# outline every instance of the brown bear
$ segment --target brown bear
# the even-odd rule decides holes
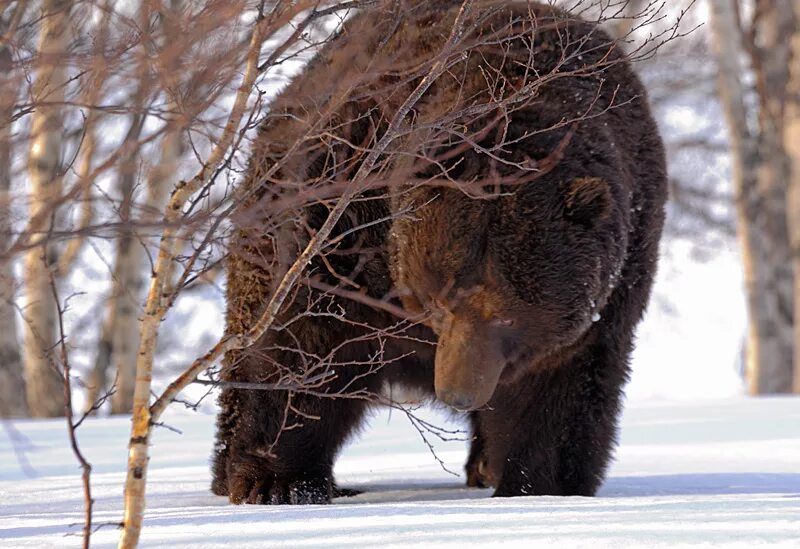
[[[287,383],[317,371],[324,374],[310,390],[261,390],[231,383],[221,393],[211,490],[235,503],[325,503],[338,494],[331,475],[338,450],[362,423],[376,395],[395,385],[420,390],[468,416],[472,434],[466,484],[495,487],[494,496],[596,494],[612,453],[635,328],[645,309],[655,271],[667,192],[664,150],[641,84],[619,46],[595,25],[548,6],[527,2],[477,0],[468,13],[453,1],[385,0],[355,15],[273,102],[254,145],[228,256],[227,333],[242,333],[255,323],[292,259],[325,220],[339,183],[354,175],[403,102],[442,59],[448,66],[415,102],[403,122],[403,134],[385,150],[373,187],[367,183],[337,224],[331,246],[311,263],[306,280],[294,289],[276,322],[253,348],[227,355],[221,377],[228,382]],[[400,322],[392,310],[401,308],[421,323]]]

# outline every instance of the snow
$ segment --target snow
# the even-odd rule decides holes
[[[741,360],[746,329],[746,308],[741,257],[734,241],[713,250],[713,257],[700,261],[692,256],[695,252],[693,243],[682,239],[664,239],[653,294],[646,316],[637,330],[637,342],[632,358],[632,377],[627,389],[629,400],[637,402],[649,402],[655,399],[676,400],[720,399],[742,394]]]
[[[335,469],[339,485],[366,491],[358,497],[336,499],[333,505],[296,507],[232,506],[223,498],[210,495],[208,462],[213,434],[213,415],[170,411],[166,422],[183,433],[160,429],[154,435],[148,489],[148,506],[142,541],[143,547],[397,547],[414,545],[428,547],[676,547],[800,547],[800,398],[735,398],[714,401],[634,403],[626,408],[616,460],[598,498],[535,497],[491,499],[489,490],[463,488],[464,479],[442,470],[404,414],[378,411],[365,432],[345,450]],[[66,443],[63,421],[17,421],[0,433],[0,547],[78,547],[82,508],[79,471]],[[128,423],[125,417],[91,419],[78,430],[81,444],[93,467],[96,524],[120,521]],[[449,469],[460,472],[467,453],[465,441],[434,441],[437,453]],[[94,533],[93,546],[114,546],[118,531],[111,525]],[[423,415],[441,424],[450,417],[435,410],[424,410]],[[36,473],[28,479],[19,459]]]

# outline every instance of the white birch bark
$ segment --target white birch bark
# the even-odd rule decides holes
[[[14,303],[16,287],[12,261],[0,262],[0,418],[27,416],[27,407],[25,397],[25,386],[22,368]],[[7,235],[11,233],[11,171],[12,167],[11,118],[13,104],[17,97],[17,91],[14,87],[13,78],[0,79],[0,235]],[[12,75],[12,53],[7,41],[0,44],[0,74]],[[17,5],[12,13],[5,20],[0,13],[0,35],[12,32],[21,16],[20,10],[25,6]]]
[[[20,344],[16,321],[16,309],[14,305],[16,285],[12,261],[0,262],[0,418],[24,417],[28,414],[25,396],[25,385],[21,357],[19,351]],[[8,133],[0,129],[0,234],[8,234],[10,230],[9,221],[10,187],[10,143]]]
[[[757,80],[759,103],[760,164],[758,170],[758,191],[761,201],[761,210],[753,220],[766,234],[763,263],[761,267],[765,289],[761,300],[761,345],[768,353],[761,357],[757,373],[754,377],[755,387],[754,394],[791,393],[794,352],[794,281],[787,215],[787,184],[790,174],[790,160],[783,140],[788,96],[789,64],[794,23],[791,2],[784,0],[773,0],[767,3],[763,15],[756,20],[755,27],[757,39],[753,47],[755,53],[753,63]]]
[[[145,269],[145,244],[132,233],[121,241],[118,254],[120,278],[118,282],[121,293],[117,303],[116,319],[112,337],[112,355],[111,364],[117,375],[117,391],[112,398],[112,413],[128,413],[132,411],[134,390],[136,378],[136,364],[139,347],[139,321],[142,311],[140,306],[142,291],[147,273]],[[178,162],[183,151],[183,147],[179,128],[169,128],[162,142],[161,155],[158,165],[152,171],[147,183],[147,193],[145,203],[146,211],[153,212],[161,210],[166,202],[167,191],[177,169]]]
[[[748,335],[746,359],[746,374],[748,389],[751,394],[789,392],[791,385],[791,364],[793,352],[791,311],[793,304],[785,207],[785,171],[783,149],[775,126],[780,122],[775,102],[780,100],[780,68],[778,59],[782,57],[778,17],[762,20],[762,34],[776,57],[772,61],[768,55],[761,58],[763,66],[753,67],[765,80],[758,88],[760,106],[758,130],[751,129],[748,120],[752,118],[744,101],[745,90],[742,83],[742,36],[738,25],[734,0],[710,0],[710,8],[713,45],[718,65],[720,94],[727,122],[731,144],[737,227],[742,253],[748,312]]]
[[[130,413],[134,381],[130,373],[130,366],[125,363],[125,359],[137,345],[136,322],[142,283],[140,245],[132,226],[128,226],[118,238],[116,244],[114,275],[110,307],[111,323],[109,364],[116,376],[116,390],[112,398],[112,413]],[[120,165],[119,193],[121,201],[120,214],[123,223],[134,224],[133,214],[134,210],[133,206],[135,185],[138,172],[139,150],[135,143],[139,140],[144,119],[138,113],[133,116],[132,125],[127,138],[128,151]]]
[[[32,96],[36,107],[31,117],[31,134],[28,162],[28,172],[30,180],[30,227],[36,240],[46,236],[52,225],[54,202],[61,192],[62,106],[66,78],[64,56],[68,48],[69,34],[68,19],[70,4],[69,0],[43,0],[38,65]],[[55,331],[57,307],[52,294],[51,279],[56,257],[52,247],[44,237],[43,242],[26,253],[24,259],[24,280],[26,296],[23,357],[26,380],[27,398],[30,414],[35,417],[54,417],[63,414],[63,394],[60,374],[51,353],[56,342]]]
[[[794,337],[793,392],[800,394],[800,0],[792,0],[794,27],[794,31],[791,40],[791,52],[789,62],[789,79],[784,137],[785,148],[790,158],[791,168],[787,197],[787,215],[794,272]]]
[[[255,81],[264,30],[262,21],[256,23],[251,39],[245,73],[222,136],[207,162],[196,176],[190,182],[182,181],[173,190],[164,214],[165,228],[162,234],[159,250],[147,297],[144,314],[140,327],[139,348],[137,358],[132,422],[125,492],[125,510],[122,530],[118,547],[124,549],[138,547],[144,513],[147,465],[149,460],[148,444],[151,425],[150,399],[153,364],[160,323],[166,312],[162,300],[164,291],[169,282],[176,249],[177,228],[173,226],[180,219],[185,202],[207,182],[207,178],[219,164],[233,141],[246,107],[247,101]]]
[[[139,347],[139,321],[143,314],[140,304],[148,272],[145,267],[147,240],[139,237],[132,226],[118,241],[117,262],[113,307],[113,328],[111,338],[111,366],[116,373],[117,389],[112,398],[112,413],[130,413],[133,408],[133,401],[136,378],[136,366]],[[167,124],[161,143],[160,159],[148,174],[145,198],[141,210],[150,214],[163,211],[170,186],[177,171],[178,163],[183,152],[182,129],[174,119]],[[164,37],[172,36],[180,30],[171,26],[174,17],[181,17],[182,0],[170,0],[170,10],[173,16],[164,18]],[[169,100],[165,112],[178,113],[179,107],[177,100]],[[123,193],[131,194],[133,190],[133,178],[123,183]],[[171,82],[164,83],[167,90],[177,86],[179,79],[174,77]],[[155,219],[142,219],[142,221],[158,221]]]
[[[86,388],[86,400],[84,408],[84,412],[90,412],[92,408],[105,393],[106,395],[108,388],[108,367],[110,363],[112,335],[114,331],[114,325],[116,321],[115,310],[113,304],[113,297],[108,298],[100,335],[97,342],[93,366],[87,377]]]

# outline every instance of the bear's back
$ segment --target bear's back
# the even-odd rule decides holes
[[[484,108],[486,120],[491,103],[508,101],[511,108],[519,108],[519,103],[527,101],[541,119],[532,121],[538,131],[569,120],[577,120],[616,110],[625,111],[604,117],[604,124],[613,135],[622,155],[635,154],[636,144],[656,129],[646,105],[644,89],[613,41],[596,26],[543,4],[486,0],[476,2],[466,21],[464,39],[450,50],[445,49],[461,2],[384,2],[353,16],[342,29],[276,97],[252,149],[251,176],[244,186],[258,185],[258,174],[278,159],[285,165],[284,176],[295,180],[317,176],[307,148],[300,148],[286,158],[295,143],[323,129],[334,129],[349,141],[348,149],[374,144],[389,120],[443,53],[449,53],[450,66],[416,103],[410,116],[415,126],[426,128],[397,145],[423,146],[431,125],[446,123],[454,127],[477,119],[471,112]],[[630,118],[642,119],[644,125],[630,125]],[[325,174],[336,178],[346,174]]]

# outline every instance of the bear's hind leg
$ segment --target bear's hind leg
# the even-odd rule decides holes
[[[223,389],[218,402],[220,409],[217,420],[214,449],[212,455],[212,481],[211,490],[215,495],[228,496],[227,466],[230,447],[238,420],[238,394],[230,389]]]

